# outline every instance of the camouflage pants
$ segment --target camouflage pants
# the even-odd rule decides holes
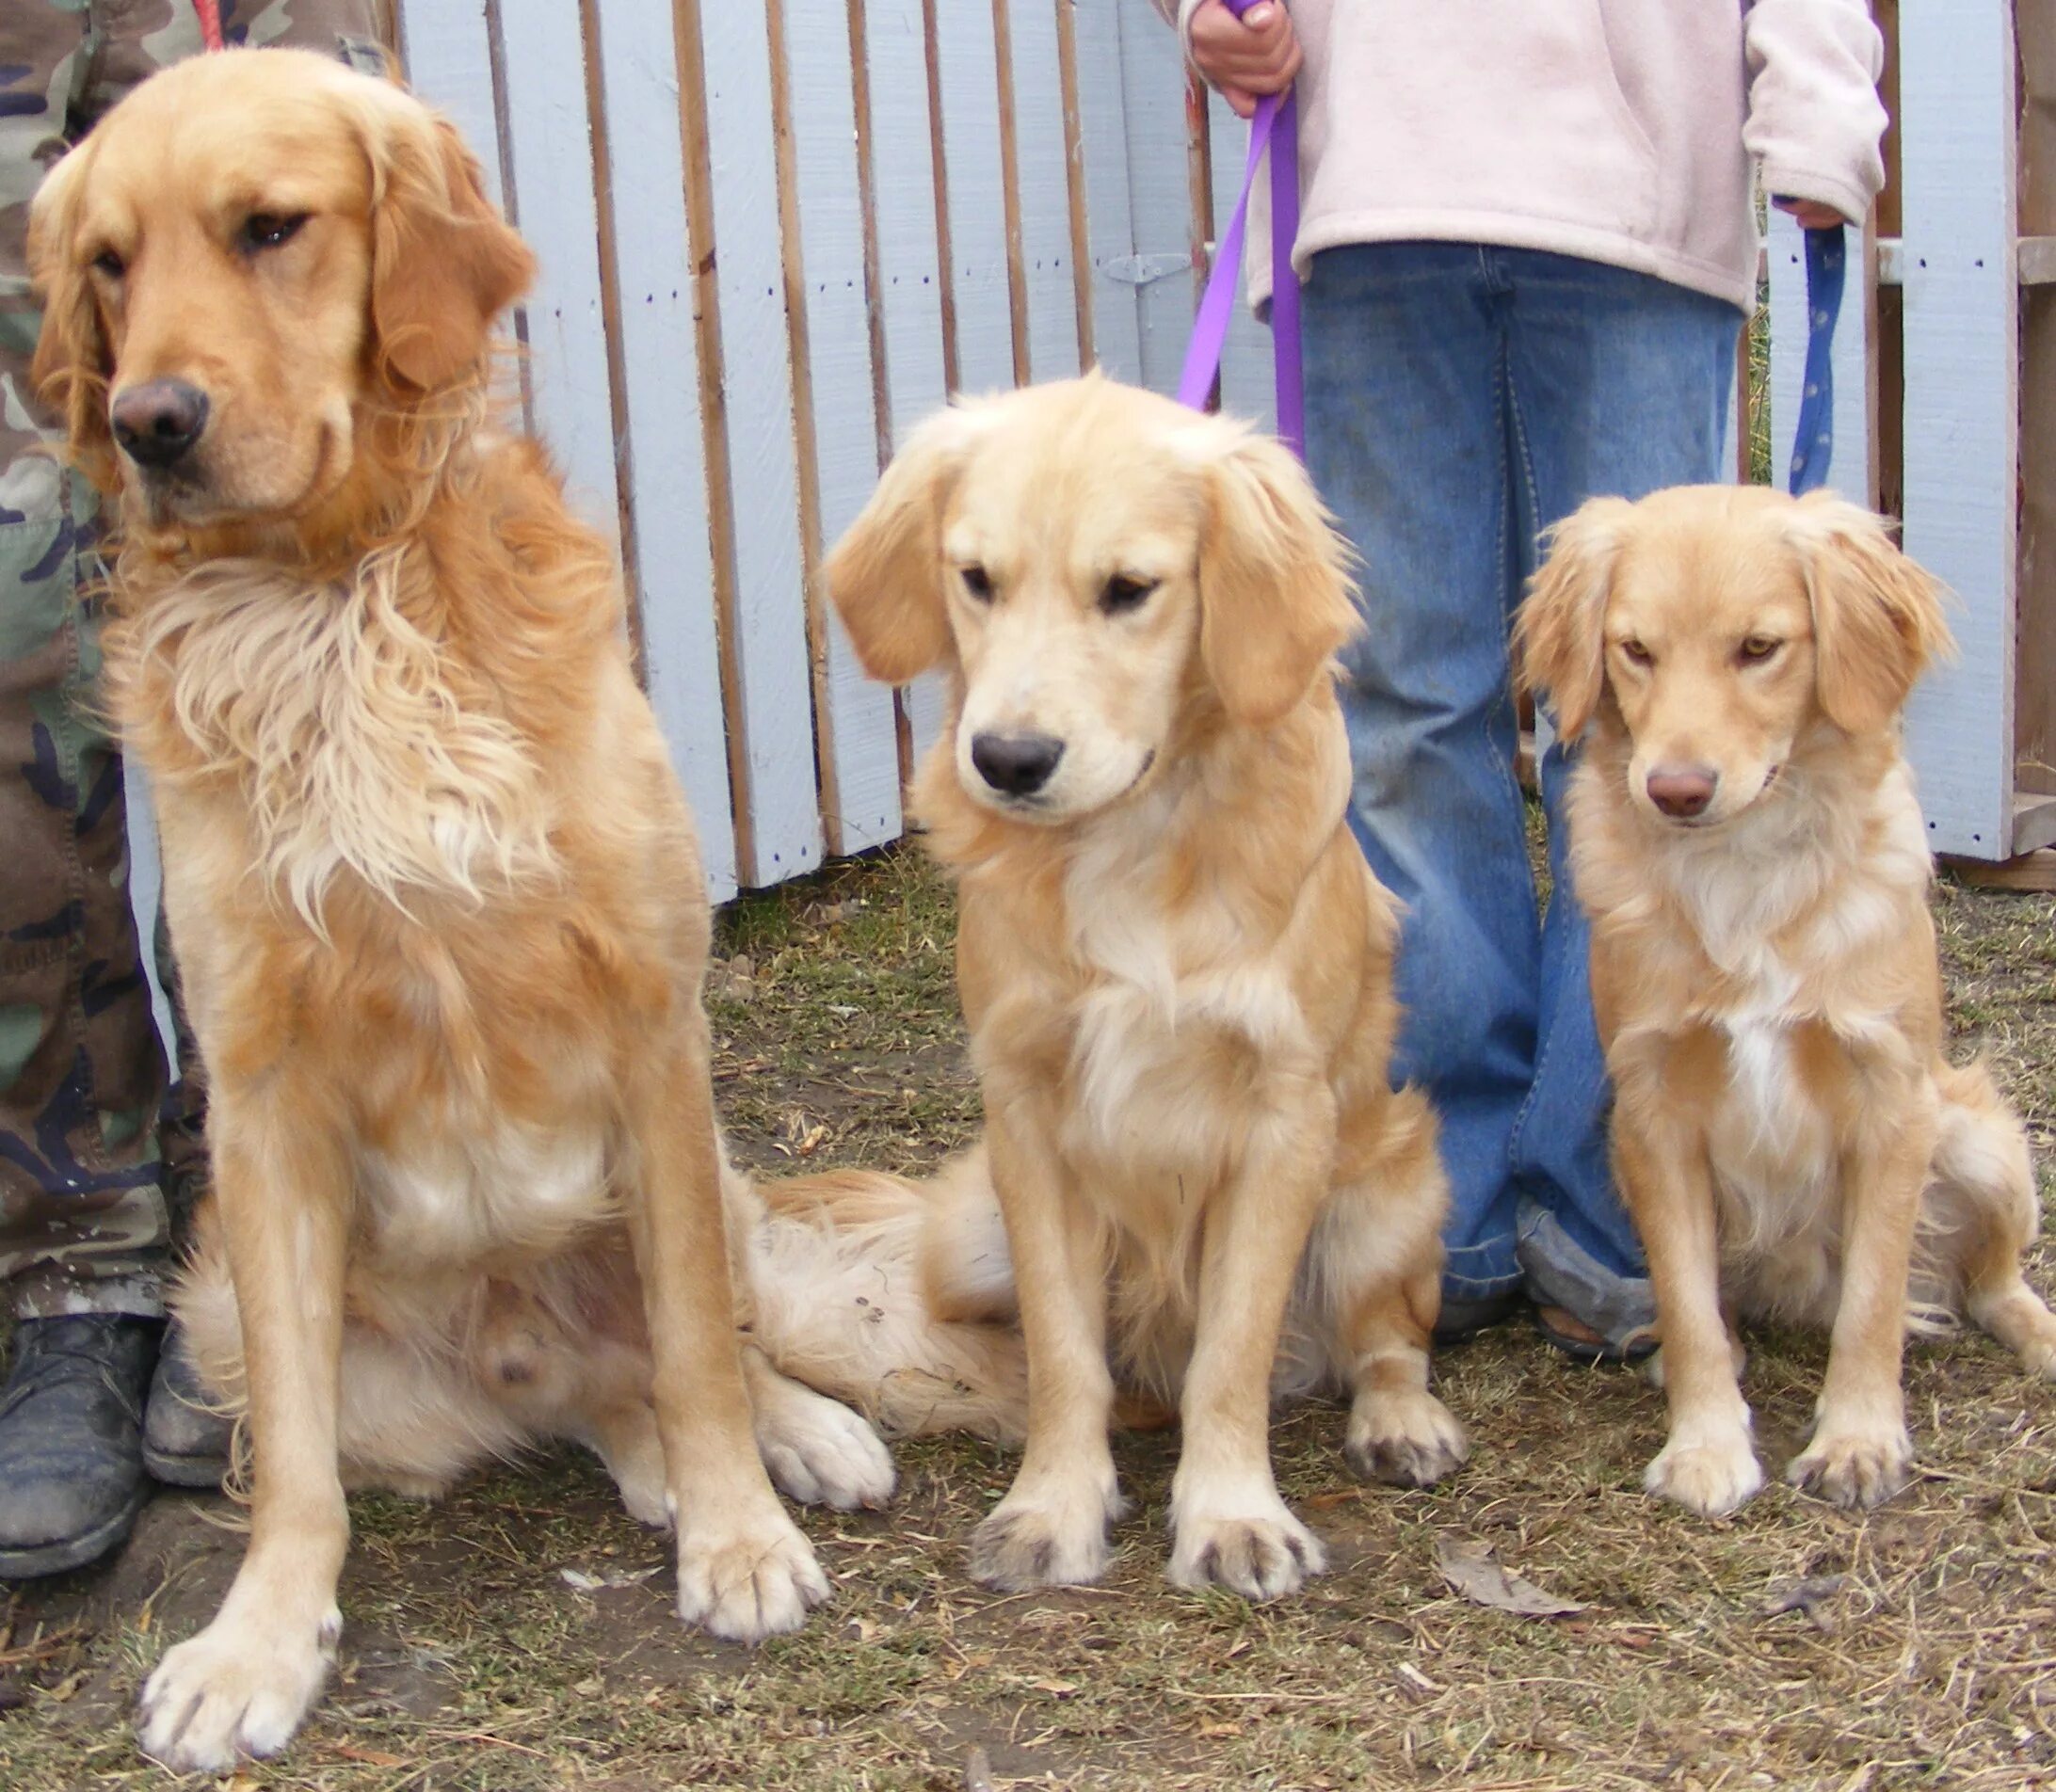
[[[60,439],[36,406],[26,375],[40,322],[24,261],[28,203],[49,164],[151,72],[203,48],[191,0],[0,0],[0,1274],[18,1317],[88,1310],[161,1313],[158,1277],[173,1235],[166,1186],[199,1169],[198,1120],[167,1108],[166,1057],[154,1030],[131,906],[122,764],[89,707],[99,657],[93,600],[95,494],[42,450]],[[331,50],[375,72],[380,68],[382,0],[220,0],[225,35],[254,46],[279,40]]]

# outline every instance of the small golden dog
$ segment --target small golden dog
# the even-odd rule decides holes
[[[209,1084],[216,1191],[178,1306],[207,1380],[247,1402],[255,1469],[249,1549],[214,1624],[167,1655],[143,1691],[143,1746],[178,1768],[213,1770],[284,1745],[316,1694],[336,1639],[347,1483],[433,1494],[479,1458],[562,1435],[596,1448],[638,1519],[676,1523],[680,1614],[746,1640],[796,1626],[828,1586],[765,1473],[796,1497],[871,1506],[891,1494],[891,1460],[865,1420],[782,1371],[858,1397],[893,1429],[1003,1428],[1020,1382],[1019,1343],[1002,1329],[929,1326],[913,1286],[920,1209],[877,1180],[849,1238],[807,1224],[837,1184],[773,1191],[781,1218],[722,1161],[699,998],[710,924],[691,824],[654,720],[630,672],[618,584],[605,545],[572,520],[536,445],[486,430],[490,324],[529,280],[530,254],[490,206],[456,133],[397,88],[303,52],[263,50],[198,57],[147,81],[52,171],[34,203],[32,258],[49,304],[36,368],[68,422],[71,456],[120,502],[106,661],[109,703],[160,800],[168,908]]]
[[[1118,1496],[1107,1434],[1116,1382],[1180,1401],[1184,1443],[1174,1486],[1172,1578],[1267,1598],[1323,1567],[1322,1546],[1278,1497],[1266,1445],[1269,1399],[1335,1383],[1354,1395],[1345,1454],[1358,1472],[1425,1485],[1464,1459],[1463,1432],[1427,1386],[1447,1192],[1427,1100],[1389,1083],[1396,913],[1345,827],[1348,756],[1330,680],[1330,656],[1354,624],[1340,543],[1293,456],[1244,428],[1093,376],[956,406],[918,429],[825,568],[827,584],[869,673],[899,683],[940,664],[950,674],[950,720],[920,775],[914,806],[961,891],[958,980],[986,1104],[985,1155],[962,1161],[939,1188],[926,1264],[939,1310],[954,1318],[1003,1318],[1017,1300],[1030,1363],[1026,1452],[1011,1490],[975,1534],[972,1573],[1000,1589],[1090,1581],[1102,1572]]]
[[[2056,1320],[2024,1282],[2019,1262],[2040,1222],[2024,1130],[1983,1069],[1947,1064],[1924,828],[1898,731],[1899,712],[1923,666],[1950,646],[1937,586],[1868,512],[1822,493],[1798,501],[1760,488],[1717,487],[1590,503],[1563,525],[1517,622],[1528,681],[1551,696],[1564,737],[1591,736],[1568,795],[1577,894],[1591,917],[1593,998],[1617,1096],[1612,1136],[1616,1174],[1646,1246],[1659,1310],[1671,1434],[1646,1475],[1647,1488],[1706,1516],[1732,1512],[1761,1487],[1732,1320],[1740,1316],[1833,1329],[1814,1432],[1788,1477],[1838,1504],[1871,1506],[1903,1485],[1912,1461],[1900,1378],[1905,1327],[1967,1314],[2041,1375],[2056,1374]]]

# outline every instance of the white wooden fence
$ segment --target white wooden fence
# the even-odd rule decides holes
[[[715,895],[779,880],[899,833],[902,774],[935,727],[934,693],[870,687],[811,587],[817,557],[862,504],[895,435],[958,390],[1068,375],[1096,360],[1119,378],[1173,386],[1212,226],[1240,169],[1242,133],[1222,104],[1193,99],[1171,35],[1143,0],[401,0],[400,46],[412,84],[464,129],[543,269],[520,327],[532,350],[526,403],[588,514],[618,540],[650,686],[701,824]],[[1905,543],[1962,595],[1963,660],[1919,694],[1910,731],[1937,850],[1998,859],[2056,834],[2056,803],[2017,784],[2015,663],[2018,611],[2016,282],[2043,262],[2016,246],[2014,24],[2009,0],[1937,0],[1907,10],[1899,96],[1903,151],[1897,235],[1872,242],[1867,264],[1900,290],[1904,326],[1903,466]],[[1880,497],[1878,304],[1855,280],[1838,341],[1837,484],[1861,499]],[[1774,462],[1782,471],[1805,333],[1796,234],[1780,220],[1772,231]],[[1222,380],[1225,404],[1259,417],[1269,409],[1268,339],[1238,310]]]
[[[1188,127],[1186,85],[1175,42],[1144,0],[402,0],[400,50],[414,88],[454,119],[487,162],[497,197],[538,251],[542,277],[518,325],[532,352],[526,403],[587,515],[618,541],[650,687],[701,824],[715,896],[779,880],[899,834],[902,775],[937,723],[935,693],[871,687],[812,590],[812,568],[867,496],[894,437],[949,393],[1068,375],[1097,360],[1116,376],[1162,387],[1174,383],[1207,231],[1208,156]],[[1241,319],[1223,376],[1229,403],[1261,414],[1268,401],[1267,339]]]

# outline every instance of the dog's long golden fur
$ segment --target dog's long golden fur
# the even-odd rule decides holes
[[[1001,1588],[1090,1580],[1102,1570],[1117,1493],[1106,1432],[1117,1384],[1180,1402],[1185,1435],[1173,1497],[1173,1577],[1268,1597],[1322,1566],[1321,1545],[1277,1497],[1266,1448],[1268,1400],[1329,1384],[1354,1396],[1346,1455],[1360,1472],[1427,1483],[1463,1459],[1462,1432],[1426,1388],[1446,1194],[1431,1111],[1418,1091],[1389,1086],[1396,913],[1345,828],[1348,761],[1328,662],[1353,622],[1339,541],[1290,453],[1231,424],[1094,376],[959,406],[917,430],[826,568],[827,583],[870,673],[898,682],[940,664],[951,680],[948,724],[920,775],[914,806],[961,893],[957,978],[985,1096],[987,1140],[939,1188],[926,1257],[932,1298],[952,1318],[1021,1317],[1030,1359],[1027,1452],[1011,1491],[976,1534],[972,1572]]]
[[[1005,1428],[1020,1400],[1020,1345],[1004,1328],[933,1324],[914,1288],[923,1210],[904,1186],[880,1181],[862,1226],[834,1237],[811,1222],[824,1191],[782,1190],[771,1208],[722,1161],[699,996],[710,925],[690,819],[624,648],[620,589],[604,544],[572,519],[539,451],[486,428],[489,326],[529,279],[529,253],[490,207],[456,134],[397,88],[304,53],[260,50],[196,59],[148,81],[51,173],[34,207],[34,264],[50,301],[38,371],[69,419],[72,456],[120,498],[107,697],[160,802],[168,911],[209,1083],[216,1190],[177,1308],[210,1383],[247,1402],[255,1464],[249,1554],[215,1624],[168,1654],[144,1690],[144,1746],[179,1768],[212,1769],[284,1745],[318,1689],[335,1638],[346,1483],[432,1494],[479,1458],[558,1434],[596,1448],[637,1518],[677,1522],[681,1614],[746,1640],[795,1626],[828,1588],[771,1488],[850,1507],[890,1496],[891,1462],[865,1420],[787,1374],[857,1400],[891,1429]],[[204,427],[182,455],[136,454],[132,407],[165,380],[205,396]]]
[[[2044,1376],[2056,1372],[2056,1321],[2021,1278],[2020,1258],[2040,1223],[2025,1135],[1984,1068],[1946,1063],[1925,828],[1899,743],[1898,715],[1917,678],[1949,641],[1937,587],[1865,510],[1821,494],[1797,502],[1763,489],[1704,487],[1590,504],[1564,525],[1518,621],[1530,680],[1552,695],[1563,733],[1590,736],[1568,799],[1576,892],[1593,919],[1592,991],[1617,1096],[1613,1133],[1616,1172],[1646,1247],[1659,1309],[1671,1436],[1646,1474],[1649,1488],[1707,1515],[1731,1511],[1760,1487],[1732,1321],[1756,1316],[1833,1330],[1813,1439],[1789,1467],[1791,1480],[1842,1504],[1872,1504],[1903,1485],[1912,1458],[1900,1385],[1905,1325],[1967,1314]]]

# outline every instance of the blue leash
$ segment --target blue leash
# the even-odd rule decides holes
[[[1832,344],[1844,293],[1847,257],[1843,226],[1805,231],[1807,309],[1807,339],[1802,399],[1789,472],[1789,489],[1795,498],[1822,486],[1829,474],[1833,447],[1833,386]]]

